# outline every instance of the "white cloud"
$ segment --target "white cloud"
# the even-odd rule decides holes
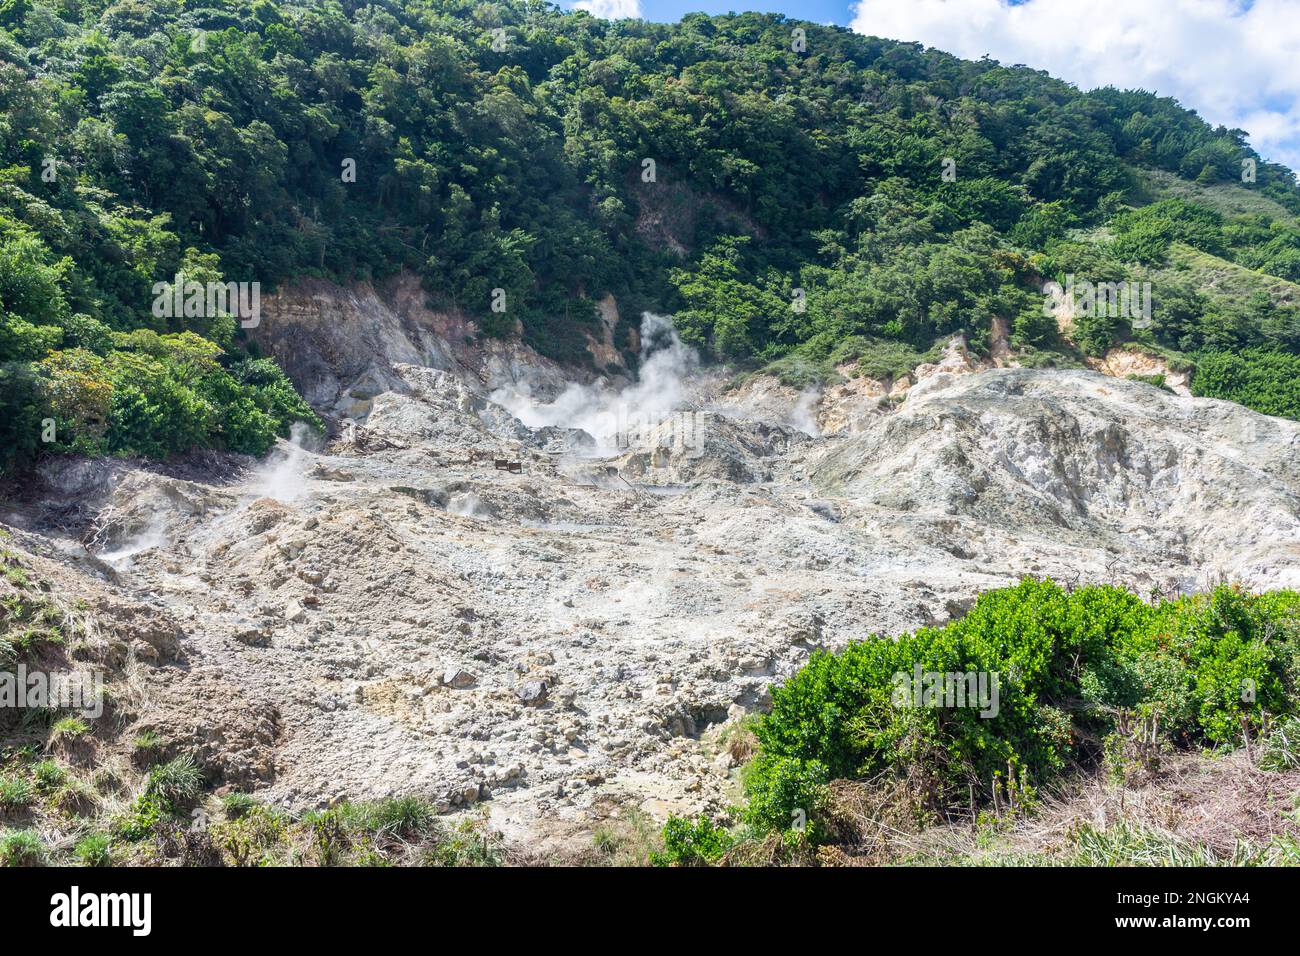
[[[584,10],[596,17],[609,20],[628,18],[640,18],[642,14],[640,0],[579,0],[573,4],[573,9]]]
[[[851,27],[859,33],[919,42],[969,59],[987,54],[1006,64],[1024,64],[1090,89],[1105,85],[1144,89],[1175,98],[1213,124],[1245,129],[1260,155],[1300,170],[1300,0],[1097,0],[1031,0],[1015,5],[999,0],[859,0]]]

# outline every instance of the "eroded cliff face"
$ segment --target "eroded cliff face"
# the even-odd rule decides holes
[[[1187,397],[1192,395],[1190,388],[1191,377],[1189,372],[1172,369],[1166,358],[1146,353],[1136,348],[1117,348],[1110,349],[1104,356],[1091,359],[1087,363],[1090,368],[1110,376],[1123,378],[1136,377],[1147,379],[1161,379],[1164,385],[1176,394]]]
[[[728,393],[717,374],[674,365],[690,432],[671,414],[623,442],[572,430],[553,405],[538,411],[512,401],[607,403],[636,392],[569,380],[561,369],[514,343],[471,343],[456,318],[430,311],[409,284],[387,294],[304,285],[271,301],[257,336],[337,426],[328,444],[283,443],[268,460],[171,470],[122,462],[50,462],[47,495],[0,514],[22,529],[14,542],[77,592],[134,609],[132,618],[165,622],[166,652],[139,650],[138,699],[120,739],[156,728],[199,756],[213,781],[301,809],[347,798],[423,793],[452,814],[486,802],[495,823],[519,842],[576,834],[614,806],[637,805],[654,815],[721,809],[737,787],[729,753],[714,742],[730,721],[763,708],[771,685],[796,671],[814,649],[949,620],[981,592],[1029,574],[1176,592],[1228,578],[1256,588],[1300,585],[1300,424],[1094,372],[977,367],[957,348],[883,403],[871,390],[801,394],[767,378]]]
[[[404,388],[401,380],[391,369],[401,362],[468,376],[490,389],[511,385],[524,385],[543,398],[559,390],[577,371],[566,371],[516,340],[498,340],[480,336],[474,323],[456,311],[433,309],[416,276],[402,275],[376,287],[364,282],[345,288],[323,280],[307,279],[296,282],[263,300],[261,323],[250,334],[266,353],[276,358],[309,402],[324,414],[353,419],[367,415],[370,402],[379,394]],[[615,361],[604,349],[615,352],[611,341],[599,343],[607,365]]]

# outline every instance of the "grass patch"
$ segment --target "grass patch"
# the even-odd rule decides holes
[[[1263,742],[1258,758],[1258,767],[1263,770],[1282,773],[1300,770],[1300,717],[1291,716],[1275,724]]]
[[[57,743],[74,741],[86,735],[89,731],[89,724],[83,719],[76,716],[66,716],[55,721],[50,728],[49,743],[52,745]]]
[[[144,729],[133,739],[133,750],[144,754],[155,753],[162,749],[165,742],[162,736],[152,729]]]
[[[74,845],[73,856],[76,861],[83,866],[92,867],[107,867],[113,865],[113,846],[111,837],[104,833],[94,833],[83,837]]]
[[[13,774],[8,774],[0,778],[0,810],[9,813],[19,812],[30,807],[36,796],[35,790],[28,780]]]
[[[32,829],[22,829],[20,830],[10,830],[0,834],[0,866],[9,867],[27,867],[44,865],[46,858],[46,849],[39,835]]]
[[[225,795],[221,801],[223,813],[227,819],[237,820],[246,816],[259,806],[256,800],[249,794],[237,792]]]
[[[155,766],[149,770],[144,792],[145,796],[157,798],[167,807],[183,807],[192,804],[202,792],[205,780],[202,770],[190,755],[183,755],[167,762]]]
[[[663,851],[664,842],[660,829],[651,818],[636,808],[628,808],[617,817],[608,820],[596,827],[593,832],[592,841],[601,861],[609,865],[622,867],[650,865],[654,854]]]
[[[36,764],[32,769],[32,774],[36,787],[44,793],[49,793],[63,786],[68,778],[67,771],[54,761],[46,759]]]

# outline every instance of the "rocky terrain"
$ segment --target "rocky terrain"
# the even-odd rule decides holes
[[[731,754],[714,743],[728,723],[762,708],[769,689],[823,647],[951,619],[981,591],[1029,574],[1175,593],[1226,579],[1261,588],[1300,586],[1300,424],[1094,372],[982,367],[955,341],[944,360],[903,381],[802,393],[763,377],[729,390],[647,317],[640,375],[580,383],[520,346],[470,347],[448,319],[428,316],[417,300],[325,291],[289,293],[268,307],[264,335],[332,427],[329,440],[284,442],[266,462],[220,459],[165,468],[130,462],[51,460],[38,488],[0,510],[13,547],[120,622],[137,668],[130,732],[157,731],[172,752],[195,752],[214,784],[299,808],[406,793],[426,794],[452,814],[482,803],[507,839],[532,846],[575,838],[613,808],[637,806],[653,817],[725,807],[735,786]]]

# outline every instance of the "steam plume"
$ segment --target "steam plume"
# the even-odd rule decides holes
[[[526,385],[521,389],[499,389],[490,397],[531,429],[551,426],[582,429],[597,441],[596,456],[614,452],[617,433],[643,431],[661,422],[683,403],[687,392],[687,377],[699,367],[699,357],[695,351],[681,341],[669,319],[647,312],[642,315],[639,376],[635,383],[622,391],[616,391],[604,384],[590,385],[571,383],[551,404],[538,404],[533,401]]]

